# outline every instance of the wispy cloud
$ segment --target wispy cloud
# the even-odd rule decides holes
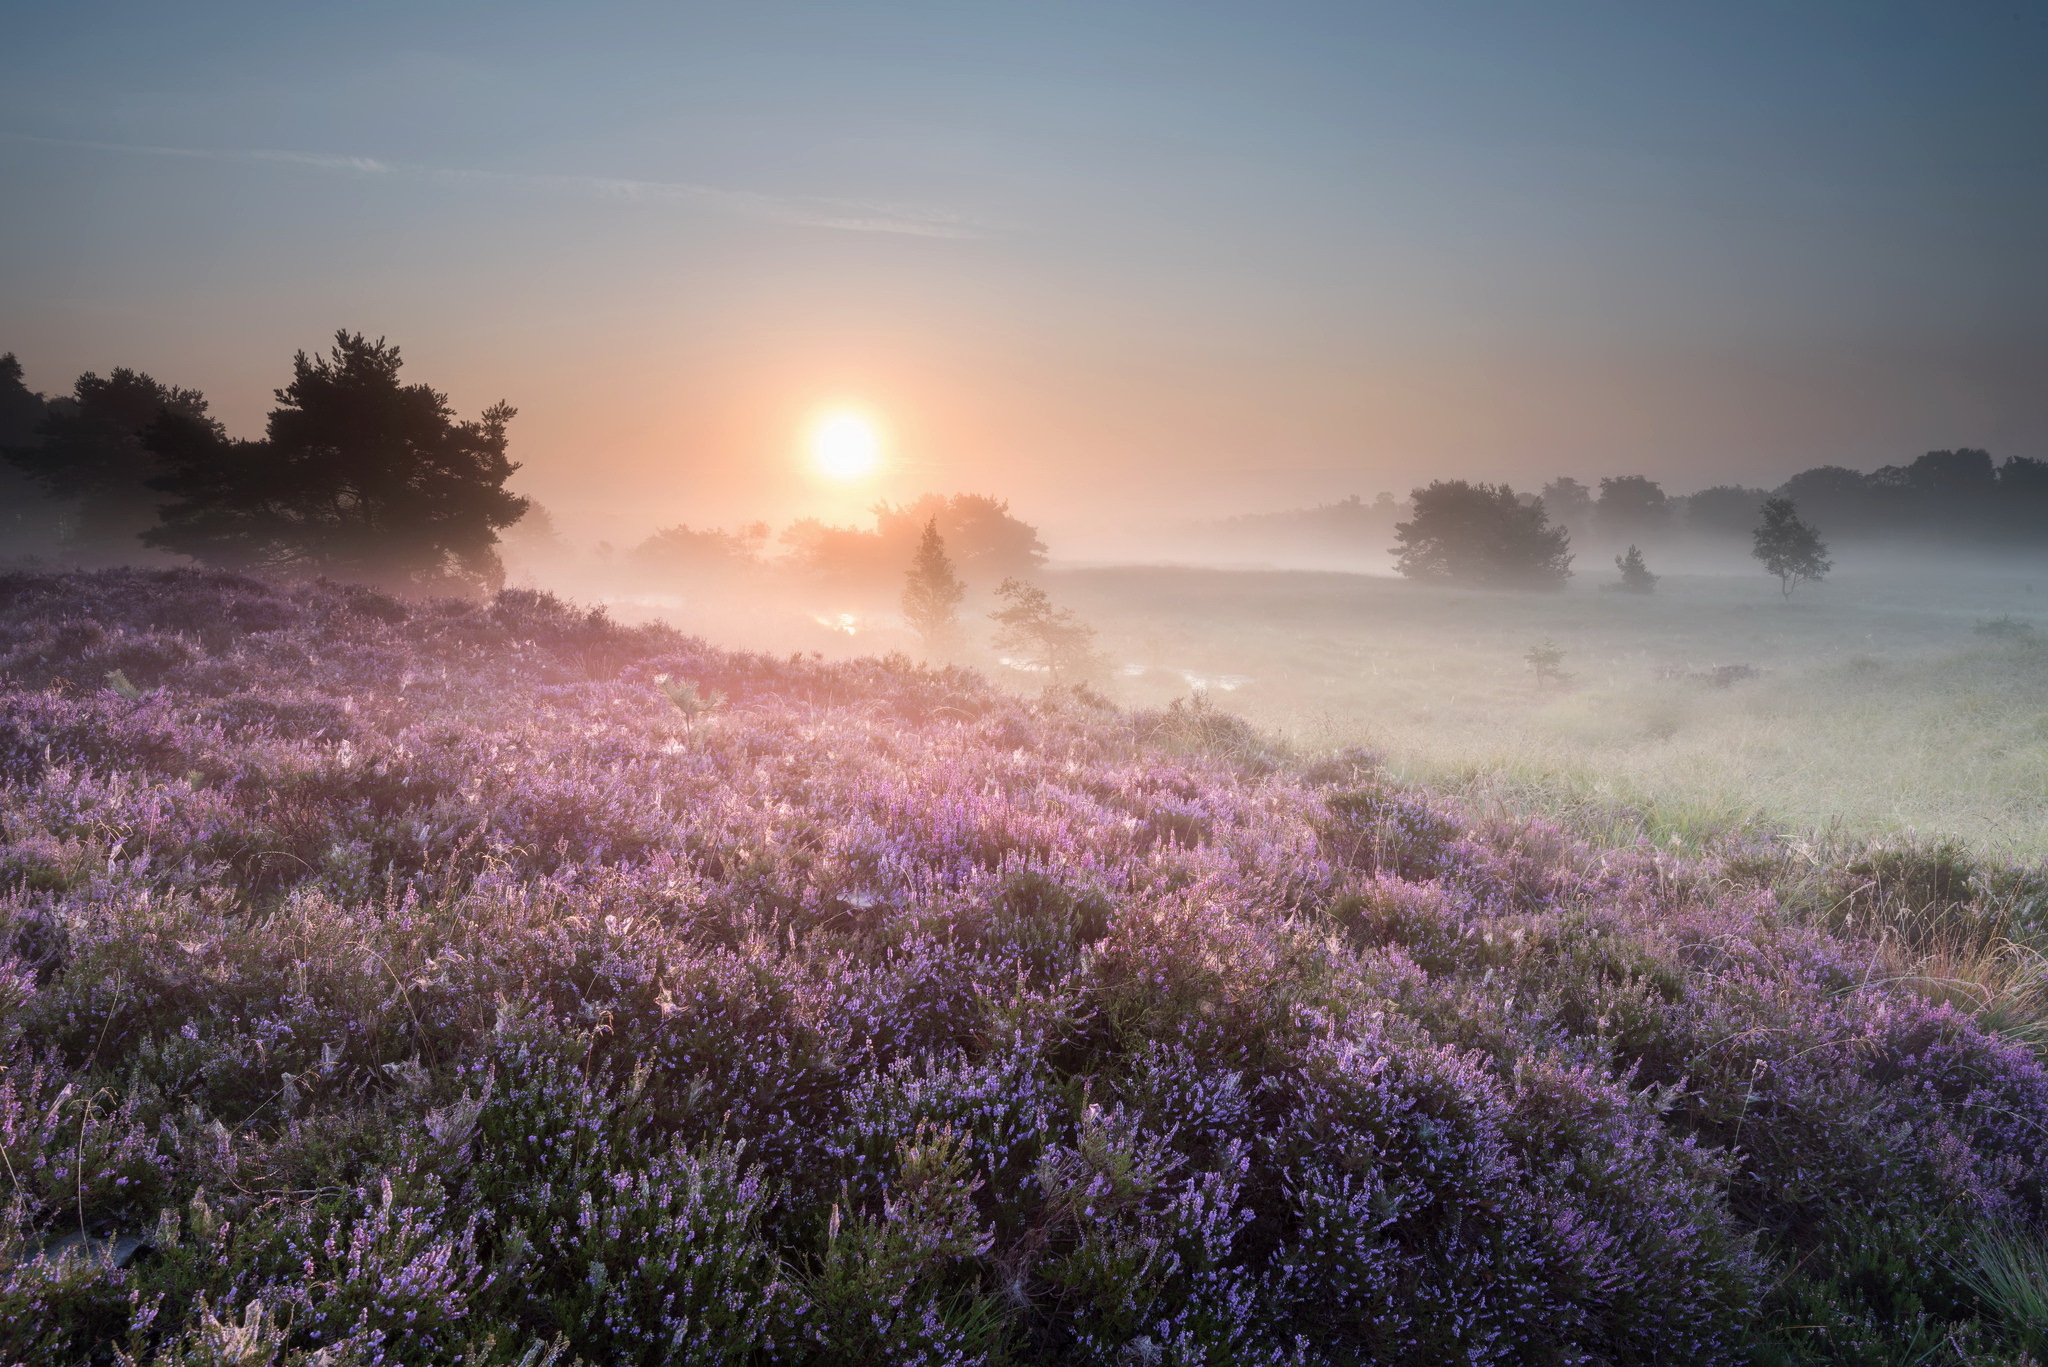
[[[285,165],[364,177],[384,177],[452,184],[495,184],[619,201],[687,203],[779,223],[830,230],[952,239],[980,237],[975,224],[962,217],[900,207],[818,197],[782,196],[683,182],[556,174],[505,172],[442,167],[356,156],[269,149],[192,148],[120,143],[0,132],[3,141],[108,153],[251,164]]]

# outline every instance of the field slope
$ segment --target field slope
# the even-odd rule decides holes
[[[113,572],[0,581],[0,1362],[352,1363],[1563,1363],[2021,1361],[2030,1323],[1975,1270],[1970,1238],[2007,1230],[2018,1258],[2042,1216],[2048,1077],[2028,1047],[1895,974],[1886,945],[1823,928],[1772,892],[1769,859],[1591,847],[1538,820],[1483,820],[1390,784],[1362,759],[1291,760],[1202,708],[1129,715],[1079,696],[1023,702],[959,672],[728,654],[663,629],[628,629],[534,593],[423,607],[332,584],[286,590],[217,574]]]

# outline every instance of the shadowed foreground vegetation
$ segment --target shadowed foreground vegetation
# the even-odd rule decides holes
[[[1816,856],[1750,836],[1682,856],[1402,790],[1359,755],[1294,758],[1205,706],[1125,714],[1076,691],[1023,702],[958,671],[726,654],[662,628],[628,629],[530,592],[424,606],[330,584],[282,590],[222,574],[113,572],[0,578],[0,1158],[0,1363],[872,1363],[2007,1362],[2038,1349],[2048,1075],[2041,1066],[2040,879],[1949,847],[1875,846]]]

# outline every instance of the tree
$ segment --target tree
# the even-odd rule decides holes
[[[996,592],[1006,606],[989,615],[1000,626],[996,638],[997,648],[1018,652],[1025,666],[1047,670],[1055,683],[1080,681],[1095,672],[1098,663],[1092,648],[1095,630],[1078,621],[1070,609],[1054,608],[1043,589],[1011,577],[1003,581]]]
[[[1046,551],[1034,527],[1012,516],[1005,501],[987,496],[925,494],[907,506],[875,505],[876,530],[828,526],[814,519],[799,520],[780,534],[795,567],[841,585],[876,590],[897,585],[904,563],[915,554],[925,526],[935,520],[959,575],[968,583],[993,584],[1004,578],[1027,576],[1043,564]]]
[[[962,578],[982,584],[1031,574],[1043,565],[1047,552],[1034,527],[1011,514],[1007,501],[984,495],[958,494],[949,497],[928,493],[903,508],[881,503],[875,509],[878,533],[886,540],[906,547],[920,539],[924,528],[935,521]]]
[[[684,524],[659,530],[626,553],[626,564],[650,581],[664,583],[677,579],[698,581],[729,579],[760,569],[759,549],[767,539],[768,529],[765,523],[756,523],[735,533],[717,529],[693,529]]]
[[[1643,535],[1661,530],[1668,521],[1670,510],[1667,496],[1657,483],[1641,475],[1601,478],[1599,497],[1594,511],[1596,520],[1603,531],[1616,537]]]
[[[146,447],[145,434],[161,416],[173,413],[196,428],[219,434],[218,425],[207,417],[207,403],[200,391],[165,386],[143,372],[117,367],[104,377],[90,371],[76,379],[71,397],[51,402],[35,429],[34,443],[12,447],[7,459],[52,498],[71,505],[67,540],[73,550],[92,560],[135,560],[141,549],[138,538],[156,522],[161,499],[151,482],[162,473],[158,456]]]
[[[928,654],[941,655],[948,653],[956,642],[958,630],[958,609],[967,592],[954,569],[934,517],[927,522],[907,576],[902,598],[903,614],[920,637]]]
[[[55,530],[65,510],[46,496],[37,483],[11,460],[0,461],[0,553],[8,554],[57,549]],[[11,352],[0,356],[0,454],[31,445],[36,440],[37,429],[48,413],[44,396],[27,388],[21,363]]]
[[[165,473],[153,484],[175,498],[144,541],[220,567],[347,578],[415,593],[491,591],[503,581],[495,546],[498,530],[519,520],[528,503],[503,487],[518,466],[506,457],[506,427],[516,410],[500,402],[471,422],[456,421],[444,395],[423,384],[402,384],[399,347],[341,330],[327,357],[296,354],[292,383],[278,392],[264,442],[228,441],[215,425],[167,410],[152,428],[146,442],[164,463]]]
[[[1624,555],[1617,555],[1614,562],[1621,575],[1621,582],[1617,587],[1623,591],[1644,594],[1652,593],[1659,576],[1649,571],[1640,550],[1631,543]]]
[[[1566,652],[1551,640],[1547,639],[1529,648],[1523,658],[1533,670],[1539,687],[1547,683],[1564,683],[1568,678],[1562,668]]]
[[[1731,485],[1719,485],[1700,490],[1680,500],[1685,528],[1689,533],[1702,536],[1742,536],[1750,533],[1763,503],[1770,495],[1763,490]]]
[[[1497,587],[1561,588],[1570,574],[1569,532],[1550,525],[1543,504],[1523,506],[1510,486],[1439,481],[1413,492],[1411,520],[1396,525],[1395,565],[1401,574],[1422,581],[1458,582]]]
[[[1840,534],[1853,535],[1880,530],[1880,501],[1869,477],[1858,471],[1838,466],[1819,466],[1795,474],[1775,491],[1775,497],[1793,502],[1832,527]]]
[[[1755,530],[1753,555],[1780,581],[1782,594],[1787,598],[1799,584],[1820,581],[1832,567],[1826,547],[1815,530],[1798,518],[1795,504],[1789,499],[1774,496],[1763,504],[1761,522]]]
[[[1583,483],[1569,476],[1561,476],[1544,485],[1540,497],[1547,515],[1552,522],[1575,534],[1589,526],[1594,505],[1591,492]]]

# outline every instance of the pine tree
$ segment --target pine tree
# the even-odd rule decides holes
[[[1753,556],[1763,562],[1768,572],[1779,578],[1783,595],[1788,598],[1798,584],[1820,581],[1832,567],[1825,544],[1814,529],[1798,517],[1795,504],[1787,498],[1770,498],[1762,506],[1762,521],[1755,530]]]
[[[927,653],[936,656],[948,655],[958,642],[958,610],[966,591],[949,558],[935,516],[927,521],[907,576],[901,602],[905,617],[920,637]]]
[[[505,456],[511,406],[496,404],[474,421],[457,421],[444,395],[425,385],[401,382],[399,347],[343,331],[326,358],[297,354],[292,383],[279,391],[264,442],[229,441],[216,425],[167,409],[144,437],[166,471],[151,486],[173,497],[143,541],[223,568],[341,577],[420,594],[495,591],[504,576],[495,548],[498,530],[517,522],[529,505],[503,485],[519,467]]]

